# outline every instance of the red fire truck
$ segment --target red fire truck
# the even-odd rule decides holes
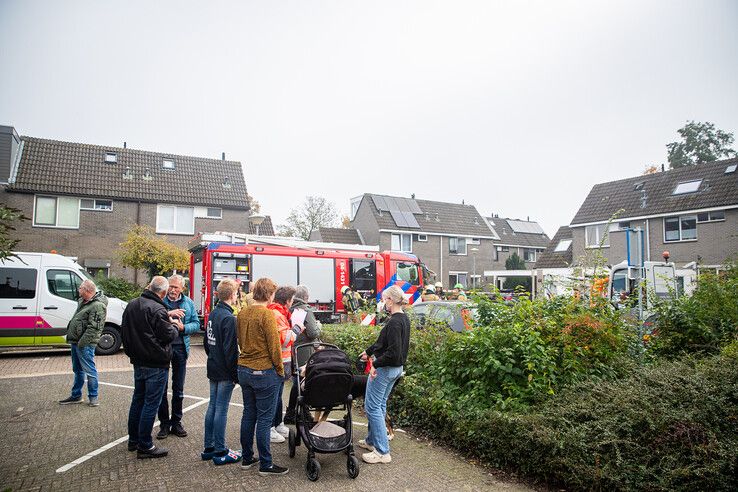
[[[190,243],[190,295],[206,324],[208,315],[217,300],[214,293],[219,281],[228,278],[241,280],[244,290],[248,291],[249,282],[262,277],[270,277],[279,285],[307,285],[310,295],[309,304],[314,308],[316,316],[323,322],[335,321],[346,311],[341,300],[341,288],[348,285],[367,299],[375,298],[379,302],[383,290],[392,285],[397,285],[401,287],[412,304],[421,296],[423,267],[416,255],[388,251],[380,252],[379,247],[303,241],[292,239],[217,232],[213,234],[198,234]]]

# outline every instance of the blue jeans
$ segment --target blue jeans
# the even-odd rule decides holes
[[[259,371],[244,367],[239,365],[238,370],[239,383],[242,389],[244,409],[241,424],[240,437],[244,462],[248,462],[254,457],[253,448],[254,435],[256,435],[256,440],[260,463],[260,469],[270,468],[272,464],[272,458],[270,450],[270,432],[274,416],[277,391],[283,380],[274,369]]]
[[[157,411],[164,393],[168,377],[168,368],[153,368],[134,365],[134,392],[129,412],[128,423],[129,442],[138,444],[138,449],[147,450],[154,446],[151,435]]]
[[[228,451],[225,441],[225,435],[228,411],[230,401],[235,384],[232,380],[216,381],[210,380],[210,399],[207,411],[205,416],[204,449],[213,448],[217,452]]]
[[[172,374],[172,392],[171,419],[170,417],[167,393],[168,381],[165,381],[165,385],[164,392],[158,412],[158,416],[161,423],[160,427],[165,428],[181,422],[183,414],[183,409],[184,387],[186,372],[186,365],[188,355],[184,344],[172,344],[172,358],[171,362]]]
[[[74,374],[74,381],[71,393],[72,398],[81,398],[86,375],[88,384],[88,397],[93,398],[98,396],[98,377],[94,359],[95,347],[90,345],[80,348],[75,344],[71,344],[71,350],[72,366]]]
[[[387,402],[395,382],[402,375],[403,369],[402,365],[397,367],[380,367],[376,368],[376,377],[368,379],[366,389],[364,406],[368,421],[368,435],[366,440],[367,444],[374,446],[377,452],[381,454],[386,454],[390,452],[385,422]]]

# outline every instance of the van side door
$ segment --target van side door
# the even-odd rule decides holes
[[[6,259],[5,262],[0,262],[0,346],[15,346],[32,345],[36,343],[35,334],[37,323],[41,322],[37,310],[39,273],[38,268],[41,260],[37,257],[27,257],[21,261],[17,258]]]
[[[36,333],[37,341],[40,336],[43,344],[55,344],[64,343],[65,339],[67,326],[76,311],[78,304],[78,289],[83,280],[75,271],[66,268],[50,266],[43,268],[43,277],[40,282],[41,286],[39,300],[39,310],[45,321],[44,327],[39,329]]]

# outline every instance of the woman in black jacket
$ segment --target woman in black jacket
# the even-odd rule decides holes
[[[367,383],[365,399],[365,410],[368,420],[369,431],[366,440],[359,441],[359,446],[371,451],[361,456],[366,463],[390,463],[391,458],[385,423],[387,401],[395,382],[402,374],[409,348],[410,322],[403,310],[403,305],[408,303],[402,290],[397,286],[392,285],[381,294],[385,310],[390,313],[390,318],[382,329],[376,342],[361,354],[362,360],[372,358],[372,366]]]

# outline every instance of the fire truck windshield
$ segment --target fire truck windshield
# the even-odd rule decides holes
[[[418,266],[410,263],[398,262],[397,265],[397,279],[405,281],[410,283],[413,285],[419,285]]]

